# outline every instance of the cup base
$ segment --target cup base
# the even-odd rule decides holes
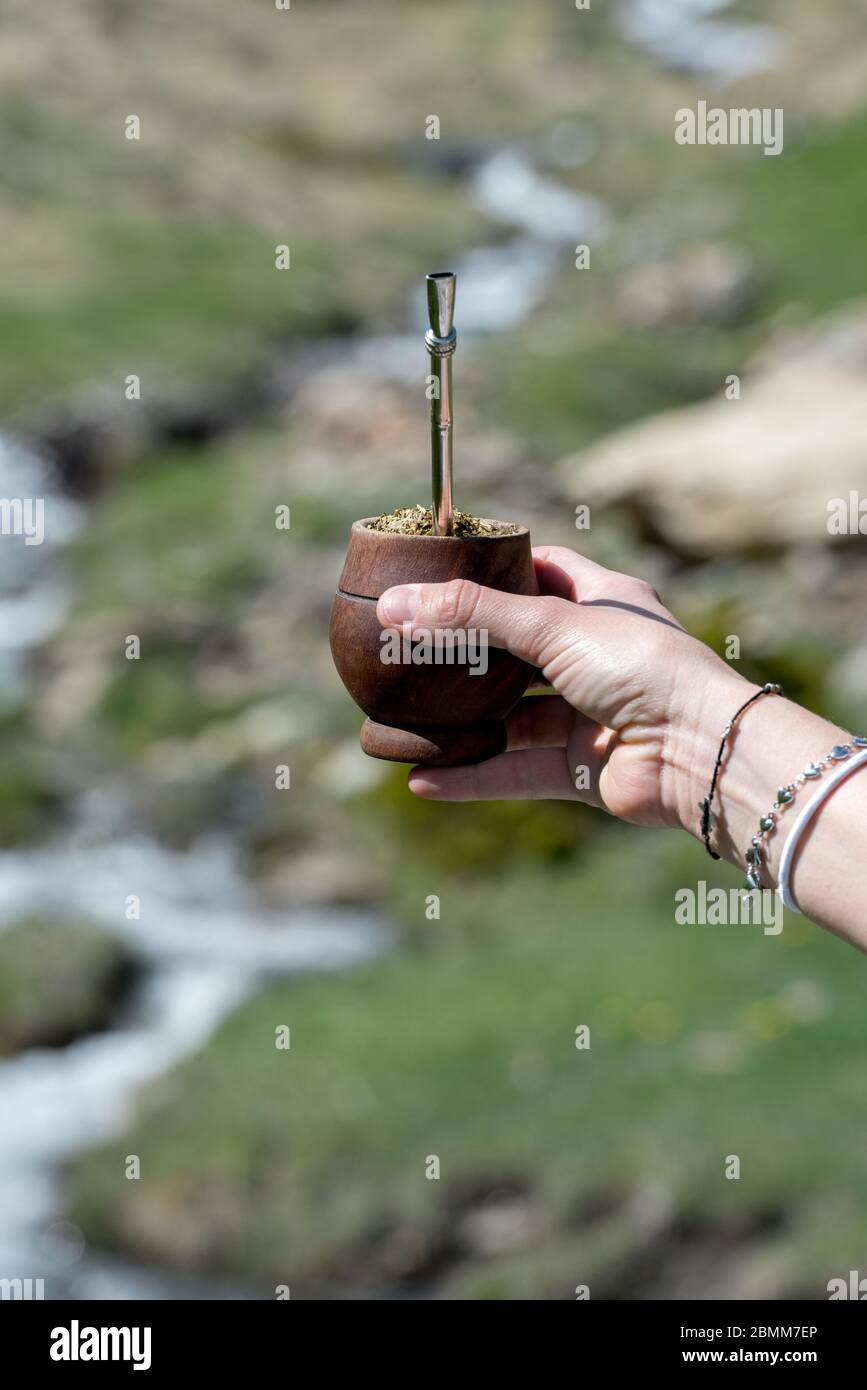
[[[505,751],[507,743],[506,725],[501,721],[491,720],[465,726],[427,726],[405,729],[379,723],[368,718],[360,730],[360,745],[367,755],[385,760],[430,766],[460,765],[482,762]]]

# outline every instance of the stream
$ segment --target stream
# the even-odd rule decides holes
[[[123,806],[95,806],[83,795],[74,834],[54,843],[0,853],[0,930],[28,912],[88,919],[121,936],[142,968],[134,997],[111,1029],[56,1050],[30,1050],[0,1064],[0,1278],[44,1279],[46,1298],[129,1299],[262,1296],[235,1288],[140,1268],[86,1249],[82,1236],[56,1217],[61,1198],[59,1175],[63,1162],[122,1132],[139,1090],[206,1043],[225,1016],[269,978],[352,966],[391,948],[390,927],[369,913],[344,909],[271,913],[260,904],[226,840],[206,840],[181,854],[116,830],[124,823]],[[610,225],[606,208],[592,196],[566,189],[539,173],[531,150],[506,147],[487,156],[468,174],[476,203],[492,223],[509,231],[508,240],[467,250],[454,264],[460,288],[460,332],[467,336],[508,332],[518,328],[541,300],[567,252],[583,241],[598,243]],[[45,499],[45,544],[27,547],[21,537],[3,536],[0,546],[0,701],[26,697],[30,656],[62,626],[69,598],[62,567],[63,548],[86,524],[86,509],[65,497],[46,464],[8,439],[0,438],[0,498],[40,497]],[[774,61],[780,37],[768,27],[716,18],[727,0],[622,0],[616,13],[624,36],[658,60],[726,81]],[[408,306],[406,334],[353,341],[348,350],[396,379],[416,379],[425,313],[421,290]],[[574,169],[586,155],[587,133],[564,122],[557,147],[572,154],[560,163]],[[142,898],[142,921],[126,922],[123,902],[130,891]]]
[[[148,839],[117,833],[129,819],[121,802],[84,796],[73,813],[75,833],[53,843],[0,852],[0,931],[29,914],[92,922],[119,936],[138,967],[140,985],[112,1027],[59,1049],[31,1049],[0,1063],[0,1278],[43,1280],[48,1298],[218,1297],[221,1288],[131,1267],[86,1250],[79,1232],[55,1218],[60,1196],[57,1172],[63,1161],[123,1130],[136,1091],[205,1043],[228,1012],[272,977],[349,967],[389,947],[388,928],[369,913],[346,911],[267,912],[244,877],[229,841],[204,840],[185,853],[173,852]],[[26,698],[29,656],[61,626],[70,598],[62,567],[63,548],[86,522],[85,508],[63,497],[48,465],[10,440],[0,439],[0,499],[35,498],[44,500],[44,543],[28,547],[21,536],[4,534],[0,554],[0,700]],[[141,899],[141,920],[131,924],[123,912],[130,891]]]
[[[349,967],[387,948],[390,934],[371,914],[344,910],[274,914],[264,911],[233,861],[231,844],[203,842],[186,854],[173,853],[145,839],[111,843],[83,829],[72,844],[0,854],[0,924],[34,911],[64,922],[77,914],[120,936],[141,967],[141,985],[113,1029],[81,1039],[61,1050],[29,1050],[0,1065],[0,1277],[44,1278],[47,1297],[110,1298],[196,1296],[194,1283],[131,1268],[86,1252],[77,1231],[52,1219],[59,1199],[56,1168],[65,1159],[119,1132],[128,1116],[135,1091],[205,1043],[224,1017],[270,977]],[[132,884],[142,901],[142,918],[133,924],[124,919],[123,904]]]
[[[785,38],[776,27],[750,20],[731,19],[724,13],[733,6],[733,0],[619,0],[615,13],[617,25],[622,35],[662,66],[713,79],[720,87],[775,66],[784,54]]]

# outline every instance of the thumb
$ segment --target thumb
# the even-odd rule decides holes
[[[387,589],[377,602],[377,616],[384,627],[398,629],[409,635],[415,630],[474,631],[481,634],[490,646],[506,649],[515,656],[541,669],[574,635],[579,622],[577,605],[565,599],[552,596],[529,596],[505,593],[465,579],[453,579],[446,583],[405,585]]]

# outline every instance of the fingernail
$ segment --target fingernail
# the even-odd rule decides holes
[[[419,797],[435,796],[438,789],[437,783],[420,769],[414,768],[408,778],[408,787],[411,792]]]
[[[413,620],[418,610],[419,602],[419,585],[409,585],[396,587],[387,591],[379,600],[379,615],[384,621],[392,623],[400,623]]]

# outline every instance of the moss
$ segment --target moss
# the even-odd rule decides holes
[[[33,739],[26,714],[22,711],[0,716],[0,845],[7,846],[24,842],[46,828],[60,807],[62,792],[56,781],[56,769]]]
[[[0,1056],[36,1047],[62,1047],[82,1036],[102,1030],[117,1012],[133,973],[128,955],[116,941],[86,924],[32,918],[20,921],[0,932]]]

